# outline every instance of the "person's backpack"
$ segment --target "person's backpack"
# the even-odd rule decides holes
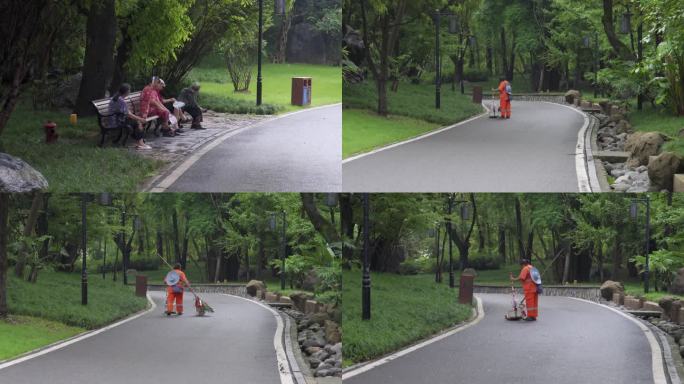
[[[531,279],[535,284],[537,288],[537,293],[541,294],[543,292],[541,275],[539,271],[536,267],[532,266],[531,265],[530,272],[530,277]]]
[[[505,91],[507,94],[510,100],[512,96],[512,88],[509,82],[507,82],[505,87]]]

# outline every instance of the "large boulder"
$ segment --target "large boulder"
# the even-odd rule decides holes
[[[577,90],[568,90],[565,95],[565,99],[566,103],[570,104],[574,104],[578,101],[581,100],[581,92]]]
[[[32,192],[47,189],[48,183],[42,174],[21,159],[9,155],[5,153],[0,153],[0,192],[5,193],[21,193]]]
[[[627,133],[632,133],[633,129],[631,125],[628,121],[623,119],[618,121],[615,127],[615,129],[618,134]]]
[[[247,283],[246,288],[247,293],[251,296],[254,297],[256,296],[258,290],[262,291],[262,292],[266,290],[266,284],[262,281],[256,280],[252,280]]]
[[[663,144],[665,143],[666,137],[658,132],[637,132],[631,135],[630,135],[625,144],[625,151],[632,153],[627,163],[629,167],[635,168],[642,165],[648,165],[650,155],[651,156],[655,156],[659,154]]]
[[[610,280],[606,280],[600,287],[601,296],[606,300],[612,300],[615,293],[624,294],[624,287],[622,283]]]
[[[673,185],[674,175],[678,173],[684,172],[684,159],[677,155],[671,152],[664,152],[648,163],[648,173],[651,184],[659,190],[664,190],[673,191]]]
[[[670,292],[674,294],[684,294],[684,268],[682,268],[678,270],[677,275],[673,283],[670,288]]]

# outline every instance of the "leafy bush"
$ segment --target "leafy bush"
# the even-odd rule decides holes
[[[496,270],[500,268],[500,261],[496,257],[486,256],[479,256],[468,260],[467,267],[469,268],[473,268],[477,270]]]
[[[260,106],[256,106],[254,102],[235,99],[228,97],[220,97],[209,94],[202,94],[202,100],[203,106],[217,112],[239,114],[273,115],[283,108],[272,104],[263,104]]]
[[[669,288],[677,274],[677,271],[684,266],[684,256],[669,250],[660,249],[649,254],[649,270],[653,273],[649,277],[655,279],[656,288],[660,286],[665,289]],[[644,268],[646,264],[645,256],[638,255],[630,259],[630,261],[634,262],[640,273],[644,273]]]
[[[430,273],[434,272],[436,267],[434,259],[427,257],[420,257],[416,258],[408,259],[400,264],[398,273],[402,275],[414,275],[422,273]]]
[[[488,81],[489,75],[486,69],[466,68],[464,71],[464,80],[471,82],[481,82]]]

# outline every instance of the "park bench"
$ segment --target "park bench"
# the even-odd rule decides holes
[[[112,133],[118,133],[118,137],[112,142],[116,143],[123,137],[122,145],[125,145],[129,132],[125,132],[121,127],[112,127],[110,123],[110,118],[113,114],[109,109],[110,98],[106,98],[104,99],[91,101],[97,113],[98,121],[101,131],[101,138],[99,146],[103,147],[107,134]],[[125,99],[131,113],[138,115],[140,115],[140,106],[141,92],[132,92]],[[158,125],[158,116],[149,116],[144,124],[145,134],[149,130],[153,123],[155,123],[154,135],[159,136],[160,123]]]

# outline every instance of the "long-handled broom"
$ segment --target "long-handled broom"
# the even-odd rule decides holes
[[[192,288],[189,283],[187,287],[192,294],[194,295],[195,299],[195,306],[198,316],[204,316],[206,312],[214,312],[214,309],[199,296]],[[158,255],[163,262],[171,269],[173,270],[173,266],[172,266],[160,255]]]

